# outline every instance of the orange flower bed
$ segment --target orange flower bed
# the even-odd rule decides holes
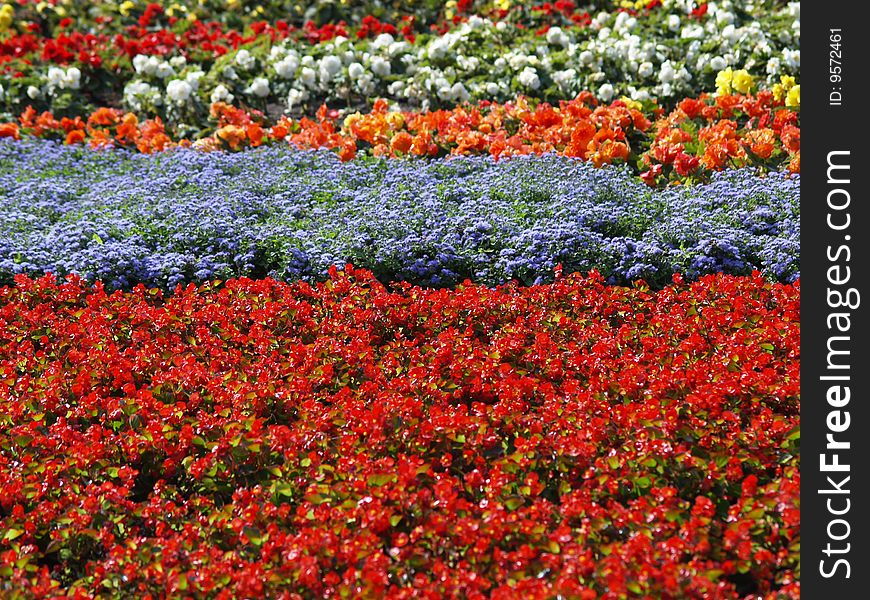
[[[776,168],[784,164],[790,172],[800,173],[800,132],[798,112],[785,108],[782,100],[777,100],[772,91],[761,91],[754,95],[724,95],[715,97],[705,94],[696,99],[685,99],[667,116],[658,121],[655,126],[655,137],[648,152],[644,153],[644,161],[650,168],[641,175],[650,184],[665,180],[678,180],[723,168],[753,165],[769,168]]]
[[[140,122],[134,114],[107,108],[98,109],[86,119],[56,118],[47,112],[38,115],[29,107],[15,123],[0,124],[0,137],[19,138],[22,134],[62,139],[68,144],[87,143],[93,147],[125,147],[148,153],[190,144],[205,151],[235,150],[284,141],[303,149],[324,148],[335,150],[343,160],[351,160],[360,152],[387,157],[491,154],[494,158],[527,154],[556,153],[589,161],[598,166],[615,163],[629,163],[649,185],[694,181],[723,168],[754,166],[764,170],[786,169],[796,173],[800,171],[800,139],[799,112],[787,108],[768,90],[752,95],[707,95],[683,100],[671,114],[663,115],[659,109],[640,111],[640,104],[623,99],[601,106],[589,92],[555,106],[543,102],[534,106],[525,98],[503,104],[489,103],[425,112],[389,111],[387,101],[377,100],[369,113],[353,113],[340,120],[340,112],[323,106],[314,117],[295,120],[283,117],[270,126],[265,115],[258,111],[248,111],[222,103],[212,104],[210,115],[215,122],[214,133],[199,140],[173,139],[159,118]]]
[[[49,111],[38,114],[31,106],[20,115],[18,122],[0,124],[0,138],[7,137],[20,139],[21,134],[50,139],[63,139],[65,144],[87,143],[92,147],[123,147],[132,148],[144,153],[167,150],[172,147],[190,145],[188,140],[173,141],[167,133],[159,117],[140,122],[135,114],[111,108],[100,108],[93,112],[85,121],[81,117],[56,119]]]

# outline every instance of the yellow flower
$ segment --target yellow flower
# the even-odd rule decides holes
[[[0,9],[0,31],[4,31],[10,27],[14,21],[14,9],[9,5],[4,4]]]
[[[793,76],[783,75],[780,79],[781,84],[786,91],[790,90],[796,84],[796,80]]]
[[[642,106],[640,102],[634,100],[626,96],[622,96],[620,99],[625,105],[628,109],[641,110]]]
[[[510,0],[498,0],[496,3],[499,9],[504,10],[508,10],[511,4]]]
[[[772,87],[772,91],[774,98],[777,102],[782,100],[785,95],[786,91],[782,84],[777,83]]]
[[[717,89],[717,93],[720,95],[729,95],[732,91],[731,85],[733,77],[733,70],[729,67],[717,73],[715,82]]]
[[[119,7],[119,11],[122,16],[128,16],[131,10],[135,7],[135,3],[129,0],[122,2]]]
[[[404,118],[402,114],[398,112],[388,112],[385,118],[390,127],[396,130],[400,128],[404,125]]]
[[[189,22],[194,22],[198,20],[198,18],[196,14],[192,12],[188,14],[186,18]]]
[[[343,130],[347,131],[357,122],[362,119],[362,115],[358,112],[351,114],[347,115],[343,122],[342,126]]]
[[[793,86],[788,92],[785,103],[787,107],[792,108],[800,108],[800,84]]]
[[[744,69],[733,72],[732,81],[732,87],[738,92],[744,94],[749,94],[754,82],[752,76]]]
[[[456,0],[450,0],[445,3],[445,17],[448,19],[452,19],[455,13],[454,8],[456,5]]]

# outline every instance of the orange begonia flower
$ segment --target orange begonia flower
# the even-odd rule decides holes
[[[12,122],[10,123],[4,123],[0,124],[0,138],[10,137],[16,140],[20,140],[19,132],[19,128],[17,123]]]
[[[68,145],[72,145],[78,143],[83,143],[85,138],[85,132],[80,129],[74,129],[69,131],[64,142]]]
[[[403,131],[396,134],[392,139],[390,143],[390,148],[394,154],[407,154],[413,142],[413,138],[408,132]]]
[[[243,143],[246,138],[246,134],[244,129],[236,125],[227,125],[217,130],[216,137],[227,143],[231,149],[236,150]]]

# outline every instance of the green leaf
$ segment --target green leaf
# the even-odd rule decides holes
[[[247,536],[251,543],[258,547],[262,542],[262,537],[261,532],[257,529],[248,525],[243,528],[243,533]]]
[[[394,473],[385,473],[383,474],[376,474],[369,476],[367,480],[368,484],[374,486],[379,487],[387,483],[396,481],[398,479]]]
[[[720,569],[711,569],[706,572],[705,575],[711,582],[716,582],[720,576],[725,572]]]
[[[3,538],[5,540],[12,540],[17,538],[23,534],[24,532],[20,530],[13,528],[9,528],[6,532]]]
[[[511,498],[505,501],[505,506],[507,509],[512,511],[515,510],[523,504],[523,499],[519,498]]]

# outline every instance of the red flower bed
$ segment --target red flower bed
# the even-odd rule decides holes
[[[363,272],[349,270],[320,285],[235,280],[218,287],[178,290],[171,298],[143,288],[108,295],[98,286],[22,278],[0,292],[0,582],[34,596],[108,594],[121,596],[330,597],[607,598],[798,597],[799,491],[799,285],[772,284],[759,277],[712,276],[660,290],[606,286],[599,277],[566,276],[547,286],[430,290],[399,284],[390,291]]]

